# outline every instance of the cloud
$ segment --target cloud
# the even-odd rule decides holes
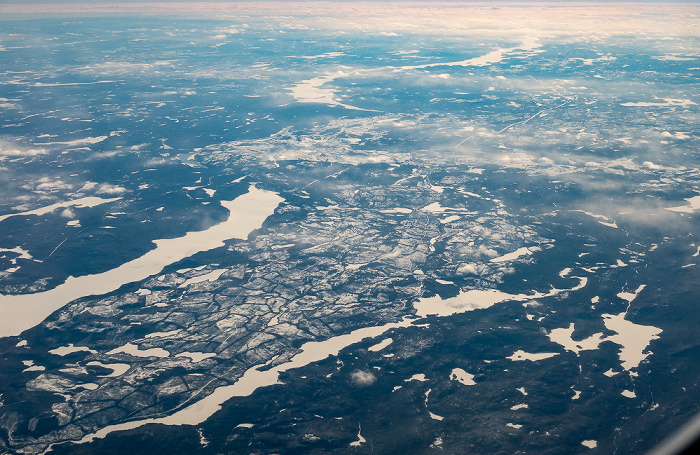
[[[99,194],[107,194],[111,195],[116,194],[121,194],[127,192],[127,189],[117,185],[105,184],[107,183],[99,185],[96,191]]]
[[[122,150],[110,150],[112,151],[97,152],[86,158],[86,160],[95,160],[111,158],[117,156],[123,155],[125,152]]]
[[[476,275],[481,276],[488,275],[491,271],[490,267],[484,264],[474,263],[466,263],[459,266],[456,272],[459,275]]]
[[[72,189],[72,185],[61,180],[52,180],[46,177],[42,177],[44,178],[39,179],[35,189],[39,191],[52,191]]]
[[[22,146],[14,142],[5,140],[0,140],[0,157],[24,157],[42,155],[46,154],[48,152],[44,149],[40,148],[30,148]]]
[[[69,208],[65,208],[60,214],[61,217],[72,219],[76,218],[76,214],[68,207]]]
[[[351,376],[352,380],[357,386],[364,387],[369,386],[375,383],[377,379],[375,375],[372,372],[364,370],[357,370],[353,372],[352,371]]]

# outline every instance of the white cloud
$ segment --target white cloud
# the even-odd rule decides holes
[[[77,216],[76,215],[71,209],[72,208],[67,207],[62,211],[60,215],[65,218],[73,219]]]
[[[71,189],[72,185],[61,180],[51,180],[45,177],[40,179],[38,184],[36,185],[35,189],[39,191],[53,191]]]
[[[111,195],[116,194],[120,194],[124,193],[128,191],[127,189],[117,185],[113,185],[104,183],[99,185],[96,191],[99,194],[107,194]]]
[[[42,155],[46,154],[48,152],[44,149],[40,148],[31,148],[24,146],[22,146],[14,142],[5,140],[0,140],[0,157],[24,157]]]
[[[375,383],[377,379],[375,375],[369,371],[363,370],[357,370],[351,373],[351,377],[354,383],[359,386],[363,387],[365,386],[369,386]]]
[[[472,263],[461,264],[457,270],[457,274],[462,275],[485,275],[490,272],[490,268],[484,264]]]

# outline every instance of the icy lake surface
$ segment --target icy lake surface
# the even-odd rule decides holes
[[[204,231],[189,232],[183,237],[171,239],[163,239],[154,241],[156,248],[137,259],[100,274],[77,277],[69,277],[66,282],[49,291],[32,294],[0,296],[0,336],[17,335],[23,331],[36,325],[53,312],[69,302],[81,297],[106,293],[117,289],[124,284],[143,279],[161,270],[165,266],[199,252],[217,248],[224,245],[224,240],[236,238],[245,239],[250,232],[260,227],[265,220],[283,200],[277,193],[259,189],[252,185],[246,193],[231,201],[221,201],[221,205],[230,211],[227,220]],[[104,203],[103,199],[84,201],[80,204],[97,203]]]

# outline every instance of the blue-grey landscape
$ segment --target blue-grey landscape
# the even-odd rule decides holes
[[[694,3],[197,2],[2,4],[0,12],[0,453],[17,454],[590,454],[646,453],[700,413],[700,303],[699,6]]]

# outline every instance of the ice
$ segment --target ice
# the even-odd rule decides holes
[[[110,355],[121,353],[125,353],[135,357],[145,357],[143,358],[152,357],[167,357],[171,354],[169,352],[161,348],[155,348],[140,350],[138,346],[131,343],[128,343],[120,347],[113,349],[105,354]]]
[[[382,350],[387,347],[393,342],[393,338],[387,338],[382,341],[368,348],[368,351],[375,352],[381,351]]]
[[[695,196],[690,198],[686,198],[685,200],[688,201],[689,205],[685,205],[676,207],[667,208],[667,210],[673,211],[681,213],[692,213],[697,210],[700,210],[700,196]]]
[[[34,365],[34,361],[32,360],[23,360],[22,362],[27,368],[21,371],[23,372],[44,371],[45,371],[45,367],[43,366]]]
[[[120,363],[116,363],[104,364],[98,361],[90,361],[85,365],[92,366],[97,366],[105,368],[112,369],[112,373],[106,375],[98,376],[107,378],[112,377],[117,377],[122,375],[128,371],[131,367],[131,364]]]
[[[570,210],[573,212],[580,212],[592,217],[598,219],[598,222],[603,225],[614,228],[618,228],[617,224],[612,220],[604,215],[600,215],[589,212],[582,210]]]
[[[379,212],[387,214],[395,214],[393,213],[402,214],[409,214],[413,212],[413,210],[408,208],[394,208],[390,209],[382,210]]]
[[[578,355],[580,351],[587,350],[596,350],[602,342],[606,340],[602,333],[596,333],[581,341],[574,341],[572,337],[575,327],[574,323],[571,323],[568,328],[563,328],[553,329],[548,335],[550,340],[563,346],[566,350],[574,352]]]
[[[443,224],[447,224],[453,221],[459,220],[461,217],[457,215],[452,215],[440,220],[441,223]]]
[[[636,398],[636,393],[633,391],[627,390],[625,390],[620,394],[628,398]]]
[[[332,106],[337,106],[352,110],[370,111],[375,112],[374,110],[366,109],[342,103],[336,100],[336,96],[335,89],[328,87],[323,88],[323,86],[332,82],[336,79],[347,75],[341,71],[331,75],[317,77],[307,80],[302,81],[288,89],[297,102],[304,103],[317,103],[326,104]]]
[[[18,259],[25,259],[29,260],[33,259],[27,250],[25,250],[19,246],[12,248],[0,248],[0,253],[5,252],[15,253],[19,256],[11,259],[11,264],[16,264]]]
[[[634,293],[625,292],[621,292],[617,294],[618,297],[631,303],[645,287],[647,285],[640,285]]]
[[[490,259],[490,262],[495,263],[500,263],[514,260],[522,256],[531,255],[533,251],[539,251],[538,247],[529,248],[525,247],[522,247],[513,252],[506,254],[502,256]]]
[[[215,357],[217,355],[214,353],[192,352],[183,352],[176,354],[176,357],[189,357],[192,361],[196,363],[211,357]]]
[[[585,287],[587,280],[585,277],[574,277],[579,279],[579,284],[573,288],[564,290],[554,289],[547,293],[534,292],[533,294],[510,294],[493,289],[483,290],[473,290],[463,291],[454,297],[443,299],[438,295],[431,297],[419,299],[414,305],[417,315],[423,317],[430,315],[443,316],[449,316],[455,314],[478,309],[485,309],[490,307],[497,303],[509,301],[527,301],[540,298],[553,296],[566,291],[574,291]]]
[[[656,327],[639,325],[625,319],[627,312],[615,315],[603,314],[604,323],[607,329],[614,331],[616,335],[603,336],[602,332],[594,334],[581,341],[575,341],[571,338],[575,328],[574,322],[570,324],[568,328],[553,329],[548,335],[551,341],[559,344],[569,351],[575,352],[578,356],[580,351],[597,349],[602,342],[609,341],[621,346],[619,356],[625,371],[635,367],[650,354],[644,352],[651,341],[657,339],[662,330]],[[641,285],[635,293],[621,293],[617,295],[631,303],[637,295],[645,286]],[[603,374],[610,377],[615,374],[612,369]]]
[[[53,349],[48,352],[55,355],[64,356],[76,352],[86,351],[92,353],[96,353],[96,351],[84,346],[75,346],[71,342],[68,346],[64,346]]]
[[[357,436],[358,438],[358,440],[351,443],[350,444],[351,447],[358,447],[362,444],[366,442],[365,438],[361,435],[361,425],[358,424],[359,427]]]
[[[507,357],[509,359],[513,361],[526,361],[524,360],[533,361],[538,361],[553,357],[559,354],[557,353],[528,353],[522,350],[519,350],[514,352],[511,356]]]
[[[415,374],[409,378],[403,381],[406,382],[416,381],[423,382],[428,381],[424,374],[420,373],[422,374]]]
[[[184,274],[194,270],[195,271],[199,271],[203,270],[206,266],[207,265],[203,265],[193,268],[185,268],[176,270],[176,273],[180,274]]]
[[[662,101],[644,102],[633,102],[621,103],[621,106],[630,107],[668,107],[677,106],[687,108],[688,106],[697,104],[688,99],[659,98],[657,99]]]
[[[474,66],[479,67],[488,66],[500,62],[509,56],[509,54],[515,53],[518,51],[533,51],[538,45],[534,40],[523,42],[520,46],[511,48],[500,48],[483,55],[469,59],[459,61],[435,63],[421,65],[405,66],[397,68],[403,70],[421,69],[435,67],[446,66],[450,67],[457,66],[465,67]]]
[[[428,411],[430,416],[433,420],[441,421],[445,418],[442,416],[440,416],[429,411]]]
[[[246,239],[249,233],[261,226],[263,222],[283,200],[277,193],[261,190],[252,185],[248,192],[231,201],[221,201],[222,206],[229,210],[229,219],[206,230],[190,232],[179,238],[155,240],[156,248],[137,259],[100,274],[77,277],[69,277],[66,282],[51,290],[42,293],[18,295],[0,295],[0,311],[3,315],[0,325],[0,336],[12,336],[36,325],[53,312],[72,300],[89,295],[97,295],[112,291],[127,283],[143,279],[160,271],[165,266],[200,252],[223,246],[225,240],[235,238]],[[102,199],[94,198],[103,203]]]
[[[523,425],[519,424],[507,423],[506,426],[509,427],[516,429],[519,429],[523,427]]]
[[[299,353],[286,362],[265,370],[258,369],[268,365],[262,364],[250,368],[234,384],[217,388],[210,395],[195,403],[169,416],[163,417],[132,421],[105,427],[94,433],[86,435],[78,443],[88,442],[98,438],[102,438],[111,432],[136,428],[151,423],[160,423],[168,425],[195,425],[201,423],[221,408],[221,403],[235,396],[248,396],[259,388],[279,384],[279,373],[311,363],[339,353],[341,349],[369,337],[377,337],[391,329],[411,326],[412,319],[405,318],[399,322],[390,323],[380,326],[360,328],[350,333],[317,342],[308,342],[301,346]],[[129,350],[137,347],[132,345]]]
[[[341,77],[347,77],[351,75],[360,76],[364,73],[390,70],[399,71],[422,69],[445,66],[449,67],[458,66],[466,67],[471,66],[487,66],[501,61],[513,52],[527,50],[531,51],[539,45],[534,41],[528,41],[517,47],[497,49],[484,55],[460,61],[432,63],[427,64],[380,68],[368,70],[357,70],[350,74],[342,71],[309,79],[293,85],[289,90],[297,102],[308,103],[320,103],[332,106],[340,106],[351,110],[374,111],[342,103],[336,99],[336,94],[333,88],[323,86]]]
[[[312,103],[321,103],[333,105],[339,104],[334,98],[336,92],[330,88],[320,88],[325,84],[332,81],[337,77],[331,76],[326,76],[324,77],[317,77],[312,79],[306,80],[294,85],[292,89],[288,89],[292,92],[292,96],[299,102]]]
[[[616,372],[611,368],[608,370],[604,373],[603,374],[608,377],[612,377],[620,373]]]
[[[316,206],[316,209],[321,211],[332,210],[339,210],[342,208],[338,205],[334,205],[324,206],[318,205],[320,206]]]
[[[528,404],[519,404],[511,407],[510,409],[514,411],[516,410],[529,408]]]
[[[197,276],[189,279],[177,287],[183,288],[188,286],[194,284],[200,283],[206,281],[210,281],[210,282],[218,280],[222,274],[227,270],[225,269],[217,269],[219,270],[214,270],[204,275]]]
[[[145,335],[146,340],[147,339],[152,338],[172,338],[176,336],[181,333],[181,329],[176,329],[171,331],[165,332],[156,332]]]
[[[476,385],[476,383],[473,379],[474,375],[466,372],[466,371],[460,368],[454,368],[451,372],[450,376],[449,376],[451,380],[454,380],[468,386]]]
[[[662,330],[652,326],[639,325],[625,319],[626,312],[615,315],[603,314],[605,327],[617,333],[615,335],[607,337],[605,341],[611,341],[621,346],[619,353],[619,357],[622,362],[622,368],[629,371],[630,369],[638,367],[641,362],[651,353],[644,352],[652,340],[657,339]]]
[[[438,202],[434,202],[420,209],[422,211],[434,213],[457,212],[467,212],[467,210],[462,208],[458,208],[444,207]]]
[[[115,201],[121,199],[120,197],[106,199],[98,197],[86,197],[54,204],[44,207],[28,211],[2,215],[0,215],[0,222],[8,218],[15,216],[27,216],[34,215],[38,216],[50,213],[60,208],[74,207],[79,208],[93,207],[99,205]]]
[[[517,300],[518,296],[509,294],[496,290],[471,290],[466,292],[462,292],[455,297],[443,299],[438,295],[427,298],[423,298],[414,304],[418,315],[422,317],[429,315],[447,316],[461,312],[488,308],[498,303],[510,300]]]
[[[589,449],[593,449],[597,447],[597,441],[595,440],[585,440],[581,442],[582,445],[589,448]]]

